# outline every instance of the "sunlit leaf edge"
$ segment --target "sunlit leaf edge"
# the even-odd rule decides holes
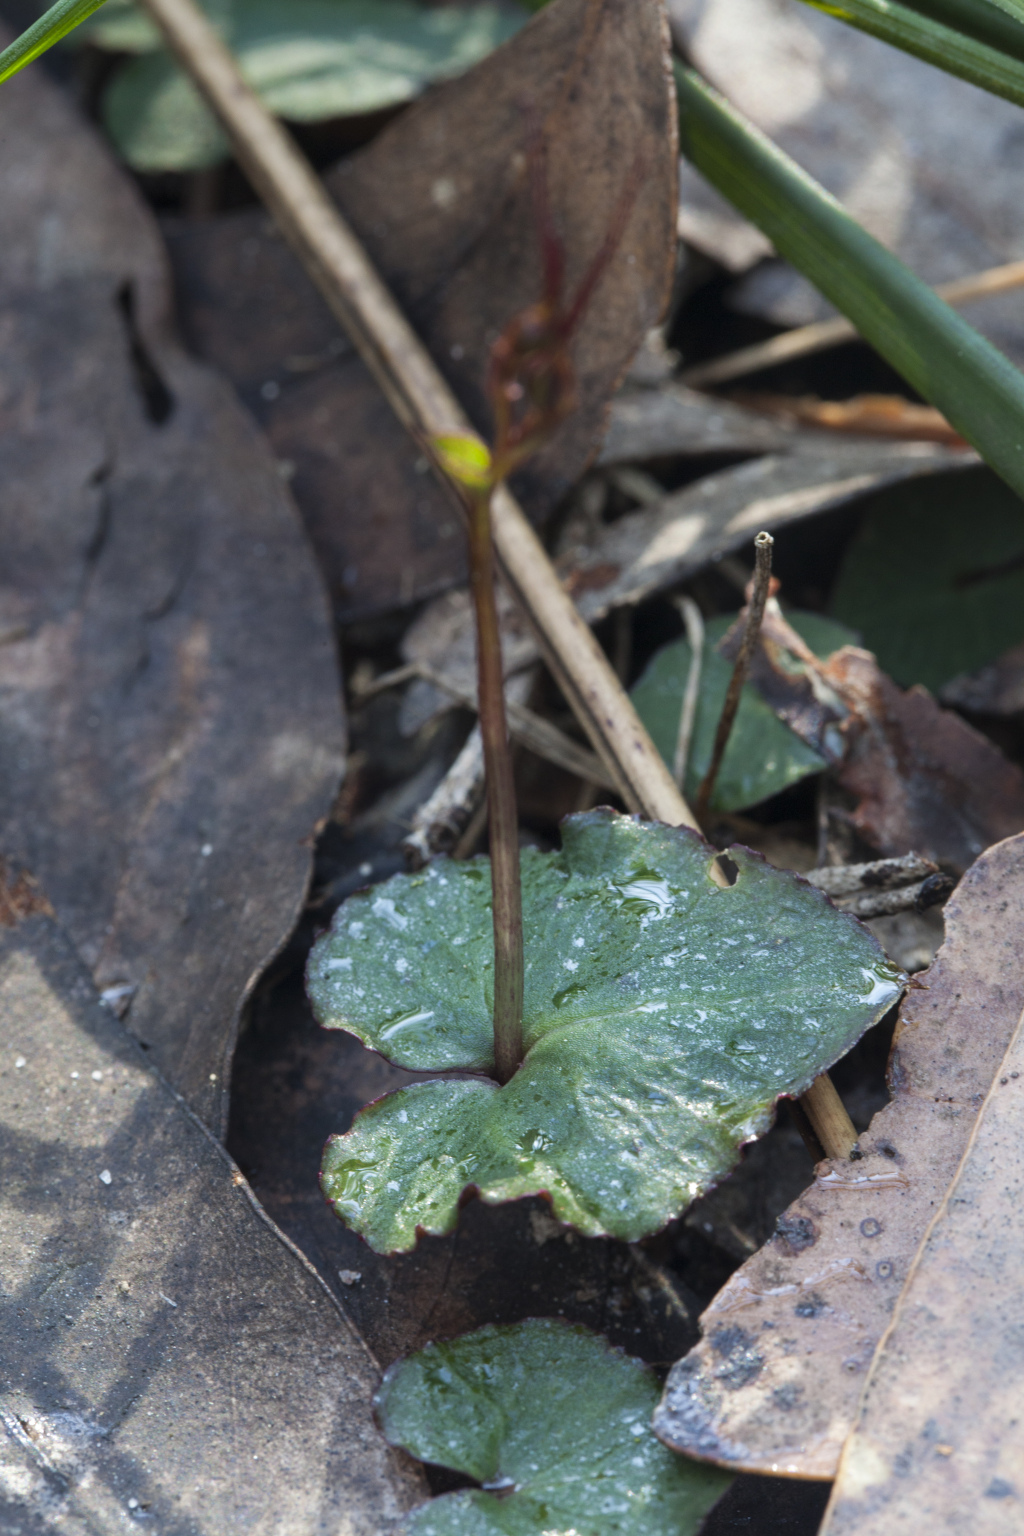
[[[968,82],[1017,105],[1024,105],[1024,64],[1017,58],[895,0],[804,0],[805,4]]]
[[[55,4],[0,53],[0,84],[9,79],[60,41],[103,5],[106,0],[58,0]]]

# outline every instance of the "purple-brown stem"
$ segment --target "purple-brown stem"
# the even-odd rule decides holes
[[[470,569],[476,620],[478,663],[478,714],[483,746],[488,801],[494,947],[494,996],[493,1019],[495,1074],[499,1084],[508,1082],[523,1059],[524,956],[517,810],[505,710],[503,668],[495,592],[489,490],[480,490],[471,497],[469,525]]]

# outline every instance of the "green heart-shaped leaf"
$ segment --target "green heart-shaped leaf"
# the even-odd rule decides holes
[[[729,851],[739,870],[735,885],[719,889],[708,876],[714,850],[692,831],[599,811],[566,819],[561,853],[524,852],[522,872],[525,949],[524,1063],[505,1087],[481,1078],[423,1082],[392,1094],[364,1108],[347,1134],[328,1141],[321,1182],[336,1211],[378,1251],[408,1250],[419,1234],[451,1231],[464,1190],[475,1189],[490,1204],[545,1192],[557,1216],[589,1235],[609,1234],[631,1241],[657,1229],[734,1166],[740,1145],[766,1130],[779,1095],[800,1093],[896,1001],[901,979],[868,931],[796,875],[774,869],[747,849]],[[399,876],[345,903],[309,957],[309,992],[320,1023],[346,1030],[409,1070],[486,1073],[492,1069],[493,952],[489,864],[482,859],[461,863],[440,859],[415,876]]]
[[[225,33],[246,78],[272,112],[291,121],[304,122],[375,111],[412,99],[428,84],[462,73],[513,34],[526,18],[487,2],[464,6],[422,6],[405,0],[234,0],[227,8],[222,1],[212,14]],[[116,75],[104,97],[104,122],[118,148],[132,167],[147,172],[198,170],[216,163],[228,154],[227,141],[208,106],[166,53],[160,50],[135,59]]]
[[[824,760],[780,719],[749,682],[743,688],[737,714],[712,795],[711,808],[722,812],[739,810],[758,803],[826,767]],[[680,717],[693,652],[685,638],[667,644],[654,655],[630,694],[639,714],[664,759],[671,765],[674,760]],[[699,691],[684,786],[685,796],[693,800],[710,763],[717,726],[734,666],[715,649],[735,620],[728,614],[707,623]],[[816,654],[824,657],[845,644],[856,643],[856,634],[842,625],[814,614],[787,611],[786,619]]]
[[[437,1498],[413,1512],[407,1536],[538,1536],[542,1533],[571,1532],[576,1536],[691,1536],[732,1480],[728,1472],[670,1453],[653,1435],[649,1422],[659,1394],[652,1372],[586,1330],[549,1320],[531,1320],[508,1327],[489,1326],[447,1343],[432,1345],[387,1371],[375,1403],[386,1439],[425,1461],[464,1472],[485,1486]]]
[[[834,613],[862,630],[865,645],[875,653],[880,666],[905,688],[917,682],[936,692],[960,672],[973,672],[1024,639],[1024,508],[1019,497],[982,465],[905,484],[896,495],[890,487],[866,499],[864,517],[844,556],[832,598]]]

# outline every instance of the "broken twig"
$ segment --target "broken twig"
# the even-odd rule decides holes
[[[681,373],[681,382],[692,387],[716,385],[859,338],[857,329],[845,318],[839,317],[796,328],[764,341],[697,365]],[[954,306],[1024,286],[1024,261],[1017,260],[936,287],[935,293],[946,302]]]
[[[683,700],[673,764],[673,774],[681,793],[684,792],[686,772],[700,685],[705,634],[702,614],[697,604],[691,598],[683,596],[678,601],[678,607],[684,621],[691,652],[691,658]]]
[[[762,531],[754,538],[756,563],[744,632],[716,732],[710,764],[699,789],[696,804],[698,820],[706,819],[714,786],[731,732],[753,651],[758,637],[770,586],[771,574],[771,554],[774,541],[769,533]]]

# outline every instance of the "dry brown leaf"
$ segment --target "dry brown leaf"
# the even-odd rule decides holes
[[[917,851],[957,871],[965,869],[985,848],[1024,829],[1024,774],[988,739],[953,712],[942,709],[925,689],[916,686],[904,692],[880,670],[871,654],[849,646],[832,655],[822,673],[852,711],[843,731],[849,745],[847,754],[837,773],[840,784],[859,799],[851,818],[858,831],[885,856]]]
[[[853,1433],[846,1443],[821,1536],[889,1536],[912,1531],[1018,1536],[1024,1522],[1024,1417],[1021,1412],[1024,1344],[1020,1318],[1020,1279],[1024,1269],[1024,1167],[1020,1156],[1024,1131],[1024,1023],[1020,1021],[976,1120],[964,1157],[918,1251],[892,1319],[873,1362]],[[995,936],[1002,973],[1019,974],[1019,935],[1024,889],[1018,881],[996,918]]]
[[[379,1369],[357,1333],[308,1263],[264,1214],[225,1152],[148,1064],[141,1050],[99,1000],[68,940],[51,920],[38,914],[0,931],[0,996],[4,1049],[0,1081],[0,1504],[3,1530],[115,1536],[134,1527],[199,1536],[245,1531],[254,1536],[389,1536],[425,1489],[410,1462],[389,1450],[372,1425],[372,1397]]]
[[[30,70],[0,91],[0,243],[5,254],[0,279],[0,681],[5,705],[0,715],[0,844],[15,864],[32,869],[101,988],[110,991],[164,1073],[216,1130],[224,1125],[231,1050],[245,991],[286,938],[302,905],[311,863],[310,833],[330,807],[343,766],[344,734],[334,645],[325,595],[305,534],[263,442],[223,381],[185,356],[166,326],[169,298],[165,258],[150,213],[95,134],[44,75]]]
[[[968,871],[946,909],[946,939],[931,969],[903,1001],[890,1067],[892,1102],[876,1115],[860,1141],[860,1160],[818,1164],[813,1185],[778,1219],[777,1235],[734,1274],[701,1318],[703,1341],[672,1369],[654,1424],[659,1437],[680,1451],[742,1470],[826,1479],[834,1477],[842,1445],[852,1428],[867,1370],[926,1229],[954,1175],[979,1109],[1024,1008],[1024,976],[1017,960],[1024,944],[1024,837],[1016,837],[988,850]]]
[[[667,299],[674,261],[677,175],[675,108],[663,0],[556,0],[502,48],[462,78],[436,89],[328,175],[325,182],[478,426],[486,430],[489,415],[482,390],[491,343],[513,314],[541,296],[540,250],[525,154],[534,120],[544,127],[553,210],[566,250],[570,294],[600,248],[623,190],[637,167],[643,176],[627,230],[572,345],[580,408],[514,483],[532,517],[545,516],[598,449],[608,401]],[[193,345],[235,380],[294,477],[292,483],[342,617],[353,618],[413,601],[463,579],[465,563],[459,519],[357,357],[339,354],[339,330],[293,258],[254,211],[172,231],[182,325]]]
[[[945,704],[983,714],[1012,715],[1024,712],[1024,643],[1011,647],[990,664],[970,674],[962,674],[949,682],[939,692],[940,700]]]
[[[912,402],[896,395],[866,394],[841,401],[825,400],[815,396],[796,397],[770,393],[736,391],[733,397],[737,403],[750,409],[792,424],[826,429],[836,432],[909,440],[941,442],[950,446],[967,448],[967,444],[936,408]]]
[[[1024,829],[1024,774],[993,743],[952,711],[943,710],[923,687],[901,690],[879,667],[870,652],[847,645],[821,663],[787,623],[776,600],[769,600],[750,670],[751,681],[779,717],[833,766],[838,783],[857,799],[849,819],[864,838],[887,856],[917,853],[962,872],[985,848]],[[721,642],[722,653],[731,659],[739,651],[744,625],[742,615]]]

